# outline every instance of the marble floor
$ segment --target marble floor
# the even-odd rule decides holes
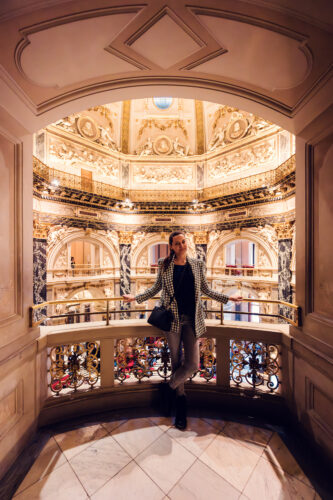
[[[59,427],[46,431],[39,437],[38,452],[32,446],[31,453],[37,457],[30,464],[26,474],[11,498],[19,500],[48,499],[74,500],[84,499],[103,500],[107,499],[128,500],[134,499],[153,500],[165,499],[180,500],[194,499],[259,500],[308,499],[318,500],[322,498],[278,433],[272,428],[210,418],[190,417],[187,431],[180,431],[173,427],[171,419],[157,416],[140,416],[130,419],[115,417],[78,424],[73,428]]]

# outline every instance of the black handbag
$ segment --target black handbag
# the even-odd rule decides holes
[[[174,316],[170,308],[171,305],[175,297],[175,293],[179,288],[183,278],[185,270],[187,263],[182,272],[180,279],[178,283],[177,288],[172,297],[167,308],[164,306],[155,306],[150,315],[147,321],[150,324],[166,332],[170,331],[172,322],[174,318]]]
[[[174,316],[171,310],[167,309],[163,306],[155,306],[150,315],[147,321],[150,324],[164,331],[170,331],[172,321]]]

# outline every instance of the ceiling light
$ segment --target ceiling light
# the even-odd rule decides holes
[[[51,183],[52,186],[59,186],[60,182],[59,184],[59,180],[55,179],[53,179]]]

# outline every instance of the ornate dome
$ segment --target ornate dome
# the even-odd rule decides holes
[[[257,176],[254,188],[272,184],[272,172],[294,153],[293,136],[279,127],[249,113],[229,106],[189,99],[165,97],[152,97],[97,106],[59,120],[37,134],[35,140],[35,155],[48,166],[62,172],[114,187],[113,197],[121,199],[125,197],[137,201],[190,201],[194,199],[211,199],[224,193],[226,184]]]

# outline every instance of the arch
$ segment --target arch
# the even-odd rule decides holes
[[[164,243],[168,244],[168,239],[166,238],[164,239],[160,233],[150,235],[148,238],[143,238],[143,239],[138,245],[131,256],[131,267],[134,268],[138,267],[138,263],[139,259],[144,251],[144,250],[148,250],[151,246],[159,243],[166,244]]]
[[[254,233],[248,231],[245,229],[240,232],[239,236],[236,236],[234,232],[223,235],[223,234],[219,237],[208,247],[207,254],[207,267],[212,267],[216,257],[217,252],[228,243],[241,239],[246,239],[253,243],[261,245],[268,256],[271,262],[272,268],[277,269],[278,267],[278,255],[276,251],[262,238]]]
[[[103,294],[101,289],[96,287],[90,286],[88,288],[82,287],[79,288],[74,290],[70,290],[68,297],[66,297],[67,300],[71,300],[75,295],[84,291],[88,291],[90,292],[92,296],[91,298],[101,298],[101,299],[105,298],[104,294]]]
[[[80,239],[84,239],[85,241],[89,241],[96,244],[96,243],[104,245],[109,252],[113,261],[113,267],[120,267],[119,253],[111,242],[103,235],[96,232],[92,232],[88,234],[83,230],[79,229],[75,231],[71,231],[63,236],[50,250],[48,254],[47,262],[48,262],[47,266],[49,269],[53,269],[57,258],[60,252],[65,245],[75,240]]]
[[[145,85],[137,86],[135,81],[133,82],[129,79],[122,82],[123,87],[119,89],[115,83],[109,82],[110,89],[104,92],[92,91],[88,95],[71,100],[54,108],[49,108],[45,110],[37,116],[33,114],[25,126],[29,127],[30,132],[33,133],[66,116],[73,114],[78,113],[95,106],[132,99],[148,98],[154,96],[163,96],[167,94],[175,98],[196,99],[234,107],[254,114],[277,125],[290,132],[295,134],[295,127],[292,119],[270,106],[254,101],[243,96],[241,91],[237,87],[233,89],[231,93],[223,90],[223,86],[209,80],[202,82],[201,79],[192,78],[187,80],[181,87],[177,82],[177,78],[173,83],[172,79],[168,79],[168,84],[156,84],[156,79],[147,77]],[[162,82],[164,78],[159,78]]]

